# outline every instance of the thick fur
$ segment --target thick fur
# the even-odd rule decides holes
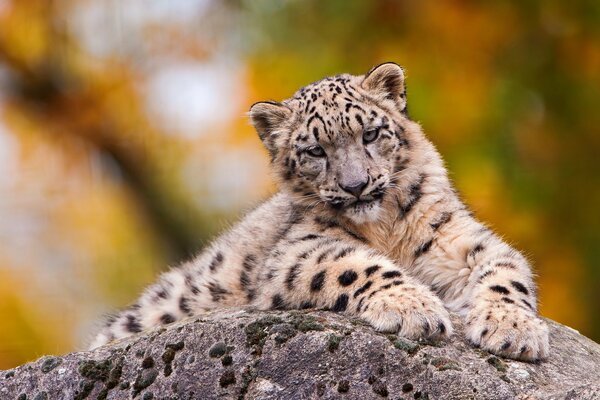
[[[339,75],[308,85],[284,102],[255,103],[250,112],[252,121],[271,156],[273,169],[281,190],[246,217],[193,260],[167,272],[130,307],[110,319],[93,343],[92,348],[155,326],[167,324],[217,308],[248,305],[263,309],[292,309],[319,308],[359,316],[380,331],[396,332],[408,338],[443,337],[453,334],[448,310],[465,317],[467,338],[474,344],[499,355],[525,360],[540,360],[548,355],[548,329],[537,313],[536,287],[527,260],[474,218],[453,189],[440,155],[423,134],[419,125],[408,118],[403,70],[395,64],[387,62],[363,76]]]

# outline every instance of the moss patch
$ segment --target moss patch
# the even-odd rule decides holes
[[[108,360],[98,361],[88,360],[80,362],[79,369],[79,373],[86,379],[80,382],[79,387],[75,394],[75,400],[86,399],[93,389],[96,382],[103,382],[104,386],[97,395],[96,400],[103,400],[107,398],[108,392],[117,386],[121,378],[124,358],[120,357],[115,361]]]
[[[114,388],[118,385],[122,375],[122,371],[124,359],[123,356],[116,361],[115,366],[110,370],[108,379],[106,382],[106,388],[109,390]]]
[[[266,316],[250,323],[244,329],[246,336],[246,345],[249,347],[254,347],[254,353],[259,354],[262,352],[262,348],[265,342],[268,335],[267,328],[275,324],[282,323],[281,318],[272,316]]]
[[[368,383],[370,384],[373,391],[375,393],[383,397],[387,397],[389,393],[386,384],[383,382],[377,377],[373,375],[371,375],[368,379]]]
[[[416,343],[403,338],[399,338],[394,335],[388,335],[387,338],[391,341],[395,348],[402,350],[406,352],[411,355],[414,355],[420,348],[419,344]]]
[[[402,389],[401,389],[403,393],[411,392],[414,388],[412,384],[410,383],[406,383],[402,385]]]
[[[329,352],[335,352],[339,347],[339,345],[342,339],[343,338],[335,334],[332,334],[328,336],[327,343],[327,347]]]
[[[282,344],[286,342],[297,334],[297,331],[294,326],[288,323],[283,323],[281,324],[276,324],[270,329],[270,333],[276,333],[274,339],[278,344]]]
[[[175,357],[177,351],[183,350],[184,346],[183,340],[179,342],[165,345],[165,350],[162,355],[161,358],[165,364],[163,371],[165,377],[170,376],[173,370],[172,363]]]
[[[221,360],[223,366],[228,366],[232,364],[233,360],[232,356],[228,354],[226,354]]]
[[[506,363],[497,357],[493,356],[492,356],[487,359],[488,363],[494,367],[500,372],[505,372],[507,371],[507,367]]]
[[[62,359],[55,357],[47,357],[42,363],[41,367],[41,371],[44,373],[48,373],[62,363]]]
[[[85,378],[95,381],[104,381],[108,378],[111,368],[111,364],[109,360],[98,361],[90,360],[81,361],[80,363],[78,371]]]
[[[322,331],[325,329],[323,325],[318,322],[314,316],[310,315],[299,314],[292,316],[291,321],[290,321],[298,331],[305,333],[311,331]]]
[[[461,371],[461,369],[457,363],[456,362],[444,357],[434,357],[430,362],[430,364],[437,368],[440,371],[450,370],[454,370]]]
[[[368,323],[365,321],[358,318],[352,318],[349,320],[352,325],[359,327],[370,327],[369,323]]]
[[[158,375],[158,371],[155,369],[144,369],[137,377],[133,385],[133,397],[135,397],[143,390],[153,384],[155,380]]]
[[[349,391],[350,383],[348,380],[341,380],[338,384],[338,385],[337,389],[339,393],[345,393]]]
[[[165,364],[164,371],[163,371],[165,376],[169,376],[172,372],[172,366],[171,364],[174,358],[176,353],[174,349],[169,348],[167,349],[166,349],[162,355],[162,359]]]
[[[231,384],[234,384],[236,381],[234,372],[231,370],[227,370],[225,371],[224,371],[219,380],[219,383],[221,387],[226,387]]]
[[[165,376],[169,376],[172,371],[171,364],[174,359],[176,352],[176,351],[170,348],[167,348],[163,353],[161,357],[163,361],[165,364],[165,371],[164,369]],[[167,370],[168,368],[169,372],[167,374]]]
[[[427,392],[416,391],[413,396],[414,399],[429,400],[429,396]]]
[[[418,343],[423,346],[442,347],[446,346],[446,342],[442,340],[436,340],[429,338],[422,338],[418,340]]]
[[[245,368],[242,374],[241,378],[242,382],[241,383],[240,392],[238,396],[238,400],[242,400],[244,399],[251,381],[252,383],[256,379],[257,375],[255,368],[258,362],[259,361],[255,361],[253,365]]]
[[[176,351],[179,351],[183,349],[184,347],[184,343],[183,341],[179,341],[179,342],[167,344],[165,347],[168,348],[170,348]]]
[[[209,356],[212,358],[219,358],[226,354],[227,350],[227,345],[223,342],[218,342],[211,347],[209,351]]]
[[[147,357],[143,359],[142,364],[141,363],[142,368],[146,369],[154,367],[155,363],[154,364],[154,359],[150,356]]]
[[[324,395],[327,388],[326,384],[323,382],[318,382],[316,385],[316,393],[318,397],[322,397]]]
[[[74,398],[74,400],[82,400],[88,397],[92,390],[93,390],[95,383],[95,381],[91,380],[84,380],[79,383],[79,386],[75,393]]]
[[[289,323],[285,323],[281,318],[272,316],[266,316],[250,323],[244,328],[246,335],[246,345],[249,347],[254,347],[253,353],[260,355],[265,342],[270,333],[277,333],[275,341],[280,344],[285,342],[295,335],[297,331],[305,333],[311,331],[322,331],[326,328],[316,320],[313,316],[300,313],[294,313],[290,318]]]

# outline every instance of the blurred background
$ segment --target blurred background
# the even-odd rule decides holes
[[[130,303],[159,272],[193,255],[214,235],[275,190],[269,177],[267,156],[244,114],[255,100],[286,98],[301,86],[325,76],[346,72],[360,75],[374,65],[391,59],[406,67],[409,108],[446,159],[454,181],[473,211],[532,259],[540,280],[541,314],[573,327],[600,342],[600,1],[564,1],[537,0],[492,2],[461,1],[245,0],[0,0],[0,369],[9,368],[47,353],[58,354],[84,348],[102,314]]]

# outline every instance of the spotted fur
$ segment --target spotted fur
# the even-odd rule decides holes
[[[250,305],[263,309],[294,309],[319,308],[358,316],[382,331],[396,332],[410,338],[443,337],[453,334],[448,310],[464,316],[467,336],[474,344],[500,355],[526,360],[538,360],[548,355],[548,329],[537,315],[535,283],[527,260],[474,218],[459,199],[448,178],[440,156],[418,124],[408,118],[403,70],[394,63],[385,63],[362,76],[340,75],[309,84],[285,102],[259,102],[250,109],[251,120],[268,151],[281,190],[192,260],[164,274],[133,305],[110,319],[91,347],[217,308]]]

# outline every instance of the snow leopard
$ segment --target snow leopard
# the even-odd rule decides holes
[[[549,355],[548,326],[538,315],[537,289],[528,260],[481,222],[467,208],[452,185],[440,154],[408,112],[404,69],[389,61],[360,76],[345,74],[328,77],[301,88],[291,98],[281,101],[262,101],[250,106],[249,118],[268,152],[278,191],[192,259],[162,274],[156,283],[147,288],[136,302],[110,318],[92,343],[91,348],[156,327],[221,308],[246,306],[259,310],[317,309],[346,314],[367,322],[377,331],[392,332],[410,339],[443,339],[453,334],[450,312],[463,319],[465,336],[474,345],[501,356],[528,361],[542,360]]]

